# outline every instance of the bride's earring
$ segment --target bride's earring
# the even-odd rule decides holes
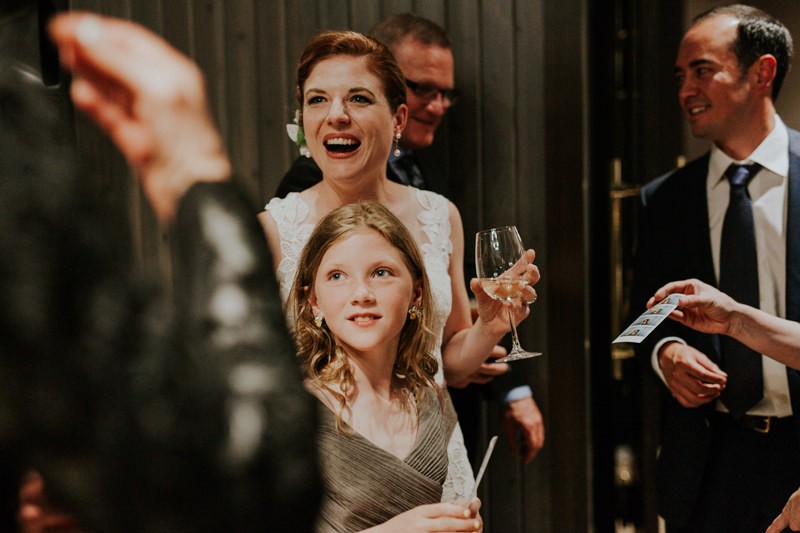
[[[399,148],[399,142],[401,138],[401,133],[399,129],[396,131],[395,138],[395,147],[393,153],[394,157],[398,157],[402,154]]]

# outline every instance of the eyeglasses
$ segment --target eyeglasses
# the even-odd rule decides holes
[[[452,106],[457,102],[459,96],[459,92],[456,88],[447,89],[443,89],[431,84],[415,82],[406,78],[406,85],[416,96],[428,102],[435,100],[439,95]]]

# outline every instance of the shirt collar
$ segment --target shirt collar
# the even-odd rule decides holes
[[[757,163],[767,170],[783,178],[787,177],[789,168],[788,152],[789,144],[787,128],[776,113],[775,118],[775,124],[772,130],[748,157],[740,161],[735,161],[716,146],[712,145],[709,164],[709,178],[714,185],[724,179],[724,173],[731,164],[746,164]]]

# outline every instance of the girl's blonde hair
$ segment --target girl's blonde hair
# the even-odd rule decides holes
[[[436,389],[434,378],[439,365],[433,354],[436,338],[432,330],[432,313],[431,294],[421,254],[412,235],[400,220],[381,204],[374,202],[360,202],[346,205],[335,210],[322,219],[314,230],[302,252],[289,298],[289,311],[294,323],[295,335],[301,367],[306,377],[314,386],[330,394],[341,405],[337,415],[337,426],[342,428],[343,414],[348,408],[348,400],[355,386],[355,379],[346,354],[336,344],[332,333],[324,322],[321,327],[316,326],[314,314],[309,299],[322,258],[333,244],[356,230],[369,229],[376,231],[400,252],[415,284],[420,284],[422,292],[420,309],[415,320],[408,318],[401,332],[394,372],[405,393],[404,401],[409,409],[413,400],[419,406],[429,397],[428,388]]]

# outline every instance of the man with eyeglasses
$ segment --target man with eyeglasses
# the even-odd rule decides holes
[[[399,144],[400,155],[392,154],[389,161],[389,174],[394,173],[400,181],[422,188],[442,189],[440,184],[430,183],[432,173],[428,172],[428,181],[424,176],[423,170],[414,152],[433,145],[436,130],[440,125],[448,109],[455,103],[457,92],[454,88],[454,61],[449,37],[443,29],[431,21],[408,13],[390,16],[373,27],[372,35],[387,46],[395,56],[406,79],[407,90],[406,94],[409,113],[407,124]],[[436,190],[446,195],[447,191]]]
[[[370,32],[373,37],[387,46],[395,57],[406,79],[406,94],[409,111],[406,127],[399,142],[399,154],[391,153],[387,165],[387,177],[392,181],[434,191],[448,197],[446,186],[438,180],[441,174],[437,169],[441,162],[424,150],[433,144],[436,132],[449,108],[456,103],[458,92],[454,87],[454,60],[450,38],[442,27],[429,20],[410,13],[390,15],[378,23]],[[503,400],[503,424],[512,447],[526,463],[534,458],[544,444],[544,426],[542,416],[533,398],[530,387],[509,374],[502,377],[502,383],[488,384],[496,377],[508,371],[506,365],[486,364],[462,383],[450,384],[451,392],[470,457],[474,464],[478,435],[478,414],[480,410],[480,395],[472,383],[481,385],[482,392],[489,397],[500,396]],[[321,171],[312,159],[301,156],[295,161],[278,186],[275,196],[283,197],[292,192],[299,192],[323,180]],[[475,268],[466,266],[468,280]]]

